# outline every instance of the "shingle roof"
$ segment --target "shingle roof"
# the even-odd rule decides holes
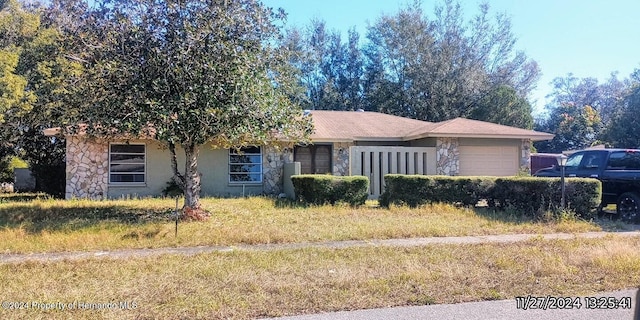
[[[422,131],[418,130],[409,134],[405,137],[409,140],[425,137],[460,137],[493,138],[514,138],[531,139],[535,141],[551,139],[554,138],[552,134],[530,130],[487,122],[462,118],[453,119],[437,123],[435,127],[427,131]]]
[[[399,141],[406,141],[429,137],[456,137],[530,139],[534,141],[553,139],[553,134],[540,132],[475,120],[457,118],[437,123],[428,122],[374,112],[330,111],[313,110],[312,114],[315,130],[311,137],[313,141],[321,142],[336,141],[382,141],[386,140]]]
[[[311,137],[312,141],[330,141],[379,140],[389,140],[402,141],[404,137],[412,131],[421,130],[434,126],[433,123],[406,118],[375,112],[339,111],[333,111],[315,110],[311,112],[315,130]]]

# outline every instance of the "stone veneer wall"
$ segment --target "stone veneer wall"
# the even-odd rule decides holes
[[[263,191],[265,194],[278,195],[284,191],[283,186],[284,164],[293,162],[293,153],[291,148],[281,147],[279,150],[273,146],[265,146],[263,152]]]
[[[444,175],[455,176],[459,174],[459,142],[457,138],[438,138],[436,144],[436,174],[440,175]]]
[[[529,139],[524,139],[523,138],[521,147],[520,164],[520,169],[522,172],[531,173],[531,140]]]
[[[343,142],[337,142],[333,144],[332,160],[333,166],[332,174],[338,176],[348,176],[350,171],[349,165],[349,147],[353,146],[353,143]]]
[[[66,144],[66,199],[75,198],[106,199],[108,190],[108,143],[94,139],[88,139],[80,137],[67,137]]]

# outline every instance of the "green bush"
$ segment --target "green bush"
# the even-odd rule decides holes
[[[513,209],[524,214],[534,216],[547,210],[556,211],[560,208],[561,200],[561,186],[559,178],[507,177],[462,177],[407,175],[390,174],[385,176],[385,190],[379,200],[381,206],[387,207],[391,204],[406,205],[413,207],[427,203],[440,202],[469,206],[477,204],[481,200],[486,200],[490,207],[496,207],[502,209]],[[566,180],[565,191],[567,207],[582,217],[589,217],[594,214],[600,202],[601,196],[601,182],[594,179],[571,178]]]
[[[367,177],[361,176],[342,176],[320,175],[295,175],[291,177],[294,187],[297,200],[301,201],[308,204],[322,205],[327,203],[334,204],[337,202],[345,202],[352,206],[356,206],[364,204],[368,197],[368,191],[369,181]]]
[[[488,198],[490,205],[502,208],[512,208],[520,212],[534,216],[544,210],[558,211],[561,206],[561,178],[540,178],[510,177],[508,178],[496,178],[494,187]],[[575,178],[567,178],[565,185],[565,198],[566,206],[580,216],[588,218],[594,215],[601,200],[601,182],[595,179]]]
[[[384,176],[385,182],[385,191],[381,196],[379,200],[381,206],[387,207],[391,204],[401,205],[405,204],[411,207],[415,207],[426,203],[441,202],[465,205],[465,206],[474,205],[481,199],[485,199],[489,189],[492,187],[494,178],[482,177],[461,177],[439,176],[389,174]]]

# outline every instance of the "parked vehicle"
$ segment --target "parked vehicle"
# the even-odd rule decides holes
[[[565,177],[582,177],[599,179],[602,183],[602,199],[601,208],[605,207],[610,204],[616,204],[617,212],[621,219],[627,222],[640,223],[640,150],[634,149],[604,149],[600,150],[584,150],[573,153],[567,160],[565,168]],[[539,170],[533,175],[539,177],[560,177],[562,171],[558,165],[552,167]]]

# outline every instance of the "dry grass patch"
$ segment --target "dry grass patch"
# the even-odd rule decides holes
[[[179,223],[178,237],[174,237],[174,224],[171,219],[175,201],[171,199],[150,199],[103,201],[76,200],[68,201],[47,199],[24,202],[0,203],[0,252],[22,253],[29,252],[93,250],[182,246],[283,243],[423,237],[529,233],[575,232],[600,231],[603,227],[597,223],[577,220],[553,222],[538,222],[515,214],[477,209],[458,208],[450,205],[436,204],[413,209],[405,207],[394,207],[389,210],[374,207],[371,203],[358,209],[345,206],[301,207],[267,198],[229,199],[207,198],[202,201],[202,206],[213,214],[207,222]]]
[[[0,279],[4,300],[14,301],[65,302],[80,301],[98,303],[129,301],[136,303],[136,308],[129,310],[114,309],[93,311],[84,310],[62,311],[21,310],[17,311],[0,310],[0,317],[4,319],[34,317],[65,319],[70,317],[84,319],[99,317],[111,319],[155,318],[172,319],[240,319],[380,307],[502,299],[530,294],[541,295],[571,296],[640,286],[640,238],[612,238],[550,241],[537,240],[516,244],[438,245],[416,248],[391,248],[309,249],[266,252],[239,252],[204,254],[191,257],[171,256],[124,260],[94,260],[51,263],[25,263],[0,266]]]

